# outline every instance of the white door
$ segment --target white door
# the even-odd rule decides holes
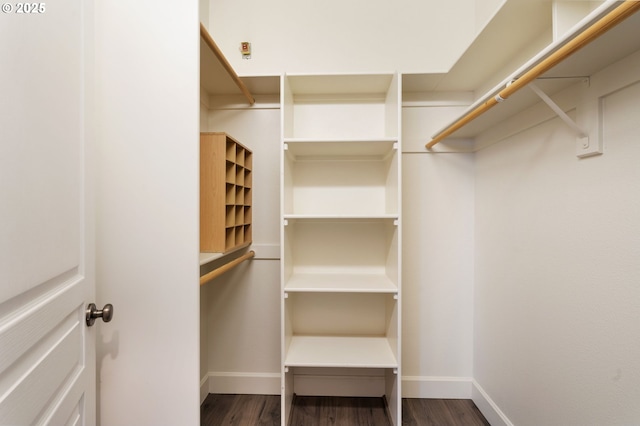
[[[0,425],[50,424],[55,425],[82,425],[95,423],[95,333],[86,327],[84,317],[86,302],[92,300],[94,291],[92,240],[89,198],[85,196],[90,187],[85,179],[85,102],[89,101],[84,84],[91,84],[85,32],[92,30],[82,16],[90,13],[91,2],[86,0],[67,0],[45,3],[25,3],[3,2],[0,20]]]
[[[194,425],[199,423],[198,148],[199,81],[198,76],[198,3],[153,0],[129,1],[58,0],[26,7],[8,1],[0,2],[0,235],[0,425],[54,424],[149,425]],[[114,321],[87,328],[83,320],[87,303],[115,305]]]

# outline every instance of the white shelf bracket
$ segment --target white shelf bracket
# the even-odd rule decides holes
[[[289,296],[288,292],[284,292],[284,299],[288,299],[289,297]]]
[[[566,123],[576,134],[576,156],[580,158],[603,154],[601,136],[600,138],[599,132],[594,132],[594,137],[590,139],[588,132],[578,125],[548,96],[538,87],[532,82],[528,84],[532,91],[537,95]]]
[[[535,94],[553,110],[558,116],[561,119],[572,129],[576,132],[578,138],[583,139],[587,138],[587,145],[588,143],[588,134],[569,117],[553,100],[536,85],[532,81],[529,86]]]

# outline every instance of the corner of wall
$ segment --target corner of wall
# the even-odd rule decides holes
[[[478,383],[474,379],[472,382],[471,398],[475,404],[487,420],[492,426],[514,426],[512,422],[507,417],[500,409],[497,405]]]

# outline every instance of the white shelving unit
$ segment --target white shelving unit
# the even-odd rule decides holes
[[[394,425],[401,424],[400,360],[401,264],[401,206],[400,193],[401,157],[399,124],[401,109],[399,76],[393,73],[370,75],[286,75],[282,83],[282,228],[281,232],[282,292],[282,425],[287,424],[294,395],[317,392],[357,396],[385,396]],[[312,386],[315,377],[322,384]],[[366,379],[360,387],[357,377]]]

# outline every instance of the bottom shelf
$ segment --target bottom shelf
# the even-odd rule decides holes
[[[285,367],[346,367],[369,368],[397,368],[398,362],[388,339],[384,337],[322,336],[293,336],[291,340],[285,360]]]

